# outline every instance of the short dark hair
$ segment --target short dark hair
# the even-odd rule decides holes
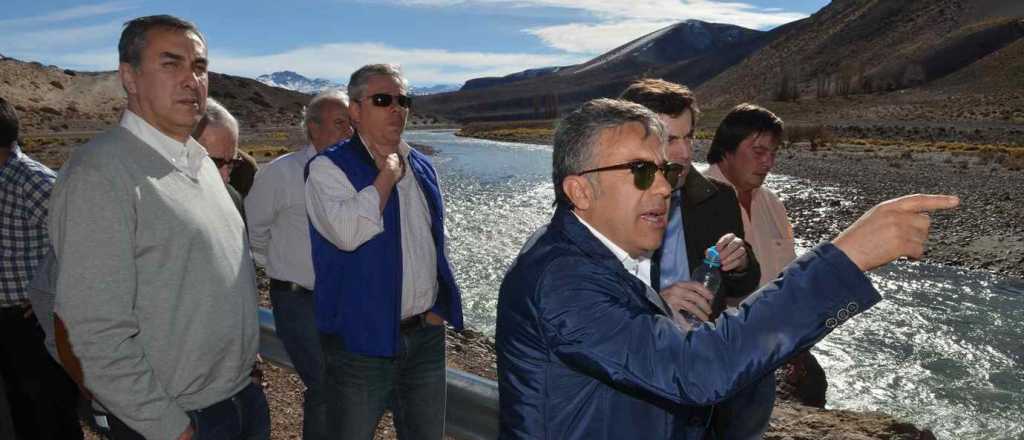
[[[13,106],[4,98],[0,96],[0,148],[7,149],[12,147],[18,139],[19,133],[19,123],[18,116]]]
[[[137,69],[141,63],[141,55],[146,45],[146,37],[149,30],[156,28],[163,28],[195,33],[205,45],[206,41],[203,35],[193,23],[170,15],[153,15],[133,19],[125,23],[118,45],[119,57],[119,62],[129,64]]]
[[[780,141],[783,137],[784,131],[784,125],[782,120],[769,110],[753,104],[743,103],[733,108],[723,119],[717,128],[707,155],[707,162],[711,164],[717,163],[723,160],[725,154],[735,152],[741,143],[752,134],[771,134],[776,141]]]
[[[677,117],[689,109],[693,115],[693,122],[696,122],[696,118],[700,111],[697,105],[695,96],[688,87],[661,79],[643,79],[632,82],[621,95],[620,99],[640,104],[659,114],[665,114],[673,118]]]
[[[594,161],[597,140],[604,130],[622,126],[633,121],[644,126],[644,138],[653,135],[659,137],[664,144],[664,129],[662,123],[652,111],[638,104],[625,101],[604,98],[588,101],[560,121],[553,136],[552,173],[555,196],[555,206],[572,207],[571,201],[565,193],[562,187],[563,182],[566,177],[585,171]]]

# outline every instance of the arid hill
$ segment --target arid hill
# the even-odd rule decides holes
[[[0,56],[0,95],[15,105],[22,127],[22,146],[52,167],[59,167],[74,146],[80,145],[97,133],[115,124],[125,106],[125,93],[116,72],[81,72]],[[241,147],[251,152],[258,152],[261,158],[279,154],[282,147],[294,147],[306,142],[300,127],[302,107],[310,100],[311,95],[267,85],[253,79],[210,72],[209,96],[219,100],[240,122]],[[409,126],[443,123],[436,119],[416,116],[410,119]]]
[[[687,22],[652,33],[586,63],[483,89],[438,95],[422,102],[419,109],[466,121],[553,119],[587,99],[616,96],[628,81],[641,77],[660,77],[688,85],[696,90],[702,108],[707,110],[701,126],[713,128],[725,111],[741,102],[755,102],[773,109],[792,125],[826,125],[838,136],[923,141],[943,141],[1021,145],[1024,130],[1024,3],[993,0],[835,0],[808,18],[725,43],[706,53],[683,52],[684,43],[677,41],[662,49],[662,61],[676,55],[677,61],[638,65],[639,55],[622,56],[623,49],[637,50],[670,38],[695,38],[695,34],[676,31]],[[631,62],[606,63],[607,59]],[[602,74],[586,76],[595,69]]]
[[[125,105],[125,95],[116,72],[78,72],[32,62],[25,62],[10,58],[0,57],[0,94],[15,105],[26,134],[31,135],[39,133],[96,131],[115,123]],[[272,127],[293,125],[299,121],[301,108],[310,99],[308,95],[284,89],[269,87],[253,79],[210,73],[210,96],[221,101],[239,120],[243,127]]]
[[[417,104],[418,111],[442,116],[464,122],[475,121],[540,119],[556,117],[561,112],[594,97],[616,95],[632,80],[640,76],[667,77],[689,84],[699,84],[731,66],[770,40],[769,34],[732,25],[708,23],[692,20],[667,27],[627,43],[585,63],[573,66],[533,69],[499,78],[485,78],[468,81],[461,91],[422,97]]]

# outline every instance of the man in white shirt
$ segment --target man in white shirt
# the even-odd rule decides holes
[[[331,89],[315,96],[304,109],[302,121],[309,143],[300,150],[277,158],[257,173],[254,183],[245,201],[251,246],[257,264],[264,267],[270,280],[270,294],[277,332],[296,370],[306,387],[304,398],[303,439],[326,439],[326,401],[322,391],[320,340],[315,324],[313,295],[314,273],[310,252],[309,221],[306,212],[304,175],[306,165],[316,154],[349,138],[352,132],[348,117],[348,96],[343,91]]]
[[[444,208],[436,173],[427,157],[409,147],[402,137],[411,104],[407,82],[396,64],[375,64],[362,67],[353,73],[347,87],[350,98],[349,116],[356,133],[349,141],[318,154],[309,164],[306,191],[315,279],[315,313],[323,351],[324,383],[329,402],[329,432],[343,439],[371,439],[381,414],[390,405],[393,414],[399,438],[439,439],[443,436],[445,403],[445,320],[458,330],[462,328],[461,298],[445,251]]]
[[[119,75],[127,96],[127,108],[119,124],[76,149],[62,170],[50,201],[49,229],[58,264],[56,311],[66,325],[71,345],[81,364],[85,383],[97,401],[127,426],[123,431],[112,431],[111,438],[190,439],[194,437],[251,440],[270,438],[269,409],[262,388],[249,377],[259,351],[255,275],[242,220],[232,205],[220,175],[204,149],[190,134],[205,110],[208,87],[206,40],[193,24],[175,17],[163,15],[135,18],[127,23],[119,41]]]
[[[782,120],[765,108],[745,103],[735,107],[725,116],[717,129],[707,156],[710,167],[706,173],[708,177],[727,183],[736,190],[746,237],[761,264],[761,277],[759,285],[763,286],[778,277],[784,268],[796,258],[792,227],[782,202],[772,191],[762,185],[774,165],[777,150],[782,140],[784,128]],[[781,386],[785,388],[795,388],[797,397],[805,405],[824,407],[827,382],[824,371],[808,349],[798,354],[780,371],[785,372]]]

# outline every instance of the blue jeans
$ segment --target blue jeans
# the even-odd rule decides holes
[[[775,373],[772,371],[756,382],[744,388],[732,397],[716,406],[713,414],[716,438],[720,440],[738,440],[761,439],[769,426],[770,419],[774,406],[776,388]]]
[[[292,288],[271,288],[270,293],[277,335],[282,342],[296,371],[306,387],[303,405],[303,438],[309,440],[318,440],[327,438],[326,422],[327,416],[327,402],[324,396],[322,381],[321,349],[318,331],[315,324],[314,301],[313,292],[294,285]]]
[[[416,439],[439,440],[443,437],[446,397],[445,332],[443,326],[426,325],[401,334],[396,357],[372,357],[346,352],[341,338],[321,333],[324,361],[324,383],[329,402],[329,430],[336,439],[372,439],[379,420],[386,408],[392,409],[396,432],[399,440]]]
[[[187,412],[195,432],[192,440],[270,440],[270,420],[268,403],[261,386],[250,383],[247,387],[230,398],[202,409]]]

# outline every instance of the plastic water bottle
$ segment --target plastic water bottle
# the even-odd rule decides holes
[[[702,265],[697,267],[691,275],[691,280],[702,283],[710,292],[714,296],[716,297],[722,281],[720,256],[715,246],[710,246],[707,251]]]
[[[703,264],[694,270],[690,277],[692,281],[700,282],[710,291],[713,296],[717,296],[717,292],[721,284],[720,255],[715,247],[712,246],[708,248]],[[695,328],[703,324],[703,322],[685,310],[680,309],[678,312],[689,324],[691,328]]]

